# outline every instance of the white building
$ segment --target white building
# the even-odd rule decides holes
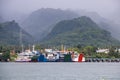
[[[109,53],[109,49],[99,49],[95,51],[98,53]]]

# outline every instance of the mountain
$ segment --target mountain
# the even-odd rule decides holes
[[[105,22],[100,22],[99,25],[100,27],[110,32],[111,32],[111,34],[112,36],[120,41],[120,34],[119,36],[120,32],[120,28],[119,24],[114,23],[113,21],[105,21],[107,22],[103,21]]]
[[[14,21],[12,21],[8,22],[0,23],[0,45],[19,45],[20,43],[20,33],[21,27],[18,25],[19,24]],[[32,42],[32,38],[27,32],[22,29],[21,33],[22,31],[21,37],[21,41],[25,44],[31,43]]]
[[[38,10],[37,10],[31,13],[27,18],[23,19],[21,19],[22,21],[21,25],[22,27],[23,28],[30,34],[39,41],[45,37],[52,29],[54,25],[58,22],[62,20],[68,20],[74,18],[76,18],[82,16],[87,16],[89,17],[103,29],[107,30],[107,31],[111,32],[111,35],[115,38],[119,40],[120,40],[119,29],[120,31],[119,25],[115,24],[114,24],[113,20],[112,22],[99,15],[98,13],[94,12],[88,12],[84,10],[75,11],[65,10],[57,9],[47,8],[43,8]]]
[[[81,17],[72,19],[73,20],[64,20],[57,23],[49,34],[43,39],[41,43],[43,44],[52,45],[59,45],[63,44],[68,45],[78,45],[78,44],[82,45],[86,45],[101,46],[112,45],[116,45],[120,43],[118,40],[114,39],[108,31],[104,30],[101,28],[93,21],[88,17],[84,16]]]
[[[110,34],[115,38],[119,40],[120,40],[120,34],[119,36],[120,27],[119,29],[120,25],[120,24],[117,24],[113,22],[115,21],[110,21],[99,15],[98,13],[94,12],[90,12],[83,10],[76,10],[78,11],[68,10],[55,9],[49,8],[44,8],[37,10],[31,13],[30,15],[22,13],[16,13],[12,14],[10,13],[7,15],[2,16],[4,19],[6,21],[15,19],[18,23],[19,21],[20,26],[25,30],[39,41],[40,40],[44,38],[52,29],[54,25],[58,22],[62,20],[67,20],[78,17],[82,16],[86,16],[90,17],[93,21],[97,23],[99,26],[100,27],[112,33]],[[0,19],[1,21],[1,16]]]
[[[95,12],[88,12],[84,10],[80,10],[76,11],[73,11],[79,14],[78,15],[82,16],[86,16],[90,17],[93,21],[97,23],[99,26],[100,27],[103,29],[107,30],[107,31],[111,32],[111,35],[115,38],[119,40],[120,40],[120,35],[119,34],[120,28],[120,24],[116,23],[114,22],[116,21],[112,21],[103,17],[97,13]],[[110,18],[111,18],[111,17],[110,16]],[[117,19],[117,18],[116,17],[116,19]]]
[[[77,17],[79,16],[75,13],[71,11],[67,10],[56,9],[48,8],[43,8],[41,9],[40,9],[31,13],[28,17],[28,18],[23,21],[22,23],[22,27],[29,33],[37,39],[40,40],[48,34],[56,23],[62,20],[72,19],[73,18]]]

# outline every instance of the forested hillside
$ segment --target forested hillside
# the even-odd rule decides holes
[[[18,25],[19,24],[14,21],[10,21],[12,22],[8,22],[0,23],[0,45],[19,45],[20,43],[20,31],[21,27]],[[33,38],[26,32],[22,29],[21,34],[21,39],[24,44],[27,44],[32,42]]]
[[[61,21],[55,25],[53,29],[47,37],[43,39],[44,44],[53,45],[59,45],[63,44],[68,45],[79,45],[77,44],[84,45],[89,45],[98,46],[113,45],[118,45],[119,43],[119,41],[118,41],[111,36],[110,32],[107,31],[102,29],[94,22],[88,17],[84,16],[81,17],[72,19],[73,20],[65,20]]]

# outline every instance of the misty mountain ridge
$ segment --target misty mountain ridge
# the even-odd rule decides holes
[[[58,22],[62,20],[66,20],[71,19],[79,16],[75,13],[71,11],[67,10],[56,9],[48,8],[43,8],[41,9],[40,9],[31,13],[27,19],[23,21],[22,25],[25,30],[37,39],[40,40],[48,34],[52,29],[54,25]]]
[[[62,20],[67,20],[75,18],[82,16],[87,16],[89,17],[95,22],[102,28],[108,31],[110,31],[112,36],[120,40],[119,31],[119,26],[115,24],[112,21],[112,23],[104,18],[100,16],[100,15],[95,12],[88,12],[83,10],[79,11],[65,10],[57,9],[47,8],[44,8],[37,10],[33,12],[20,24],[22,24],[21,28],[22,27],[29,33],[38,40],[38,41],[43,39],[52,29],[56,23]]]
[[[31,13],[29,16],[28,15],[23,15],[22,13],[22,17],[20,16],[17,17],[17,19],[21,25],[20,26],[31,35],[39,42],[41,40],[49,34],[56,24],[58,22],[62,20],[68,20],[82,16],[86,16],[90,17],[93,21],[99,25],[99,27],[100,27],[106,30],[111,32],[111,35],[117,39],[119,39],[120,40],[119,30],[119,26],[115,24],[114,23],[107,20],[102,17],[98,14],[94,12],[88,12],[83,10],[81,11],[64,10],[58,9],[47,8],[44,8],[37,10]],[[2,17],[1,16],[0,20],[3,21]],[[27,17],[24,17],[23,19],[23,16],[27,16],[29,17],[25,18]],[[21,17],[21,22],[20,20]]]
[[[119,41],[115,39],[111,36],[110,32],[107,31],[102,29],[93,21],[88,17],[84,16],[81,17],[77,18],[76,18],[69,20],[64,20],[57,23],[49,34],[45,37],[41,43],[43,44],[50,45],[59,45],[63,44],[68,45],[79,45],[77,44],[84,45],[100,46],[112,45],[116,45],[120,43]]]
[[[120,28],[119,29],[120,25],[120,24],[118,24],[113,21],[106,19],[98,14],[99,13],[93,12],[88,12],[84,10],[80,10],[78,11],[74,11],[77,13],[81,15],[82,16],[88,16],[89,17],[95,22],[103,29],[107,30],[107,31],[111,32],[111,35],[115,38],[119,40],[120,40],[120,34],[119,36],[120,32],[119,34]]]
[[[0,23],[0,45],[19,45],[20,43],[20,31],[21,27],[18,25],[19,24],[14,21],[10,21],[8,22]],[[27,32],[22,29],[21,33],[22,31],[21,36],[21,40],[23,44],[27,44],[32,43],[33,38],[32,37],[32,36],[27,33]]]

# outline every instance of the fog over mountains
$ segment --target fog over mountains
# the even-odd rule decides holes
[[[89,1],[77,0],[73,1],[75,0],[68,1],[70,0],[63,1],[65,0],[51,0],[53,1],[47,0],[44,1],[40,0],[25,0],[27,1],[21,0],[13,0],[9,1],[1,0],[0,3],[0,23],[4,22],[9,21],[15,20],[20,26],[21,27],[36,39],[36,41],[40,41],[50,33],[57,23],[64,20],[69,20],[83,16],[86,16],[92,19],[100,28],[105,29],[105,30],[110,32],[113,37],[119,40],[120,40],[120,22],[119,24],[120,19],[119,12],[120,14],[119,8],[120,10],[119,1],[120,0],[103,0],[99,1],[93,0]]]
[[[116,23],[119,23],[120,19],[120,15],[119,17],[120,11],[119,12],[120,8],[120,1],[118,0],[99,0],[101,1],[95,0],[69,0],[71,1],[67,0],[63,1],[65,0],[0,0],[0,13],[2,12],[5,16],[5,14],[10,16],[7,16],[9,19],[15,17],[13,16],[19,15],[20,17],[20,14],[30,14],[32,12],[42,8],[52,8],[57,9],[59,8],[65,10],[67,9],[79,11],[80,10],[85,10],[89,12],[96,12],[103,17],[113,21]],[[11,16],[13,17],[10,17]]]
[[[40,40],[50,32],[55,24],[60,21],[62,20],[66,20],[79,17],[82,16],[87,16],[89,17],[95,22],[102,28],[106,30],[111,32],[113,36],[114,37],[120,40],[119,31],[119,25],[115,24],[115,23],[108,20],[102,17],[98,14],[95,12],[89,12],[82,10],[78,12],[77,12],[70,10],[53,9],[51,8],[43,8],[41,9],[40,9],[31,13],[26,19],[21,22],[22,25],[21,26],[32,35],[37,39]]]
[[[3,19],[0,15],[0,23],[3,22]]]
[[[39,40],[40,40],[48,34],[52,29],[54,25],[58,22],[62,20],[66,20],[79,17],[82,16],[87,16],[89,17],[94,21],[102,28],[106,30],[111,32],[113,36],[114,37],[120,40],[119,29],[119,25],[115,24],[115,23],[100,16],[98,13],[94,12],[88,12],[84,10],[80,10],[76,12],[77,11],[67,10],[58,9],[48,8],[41,8],[41,9],[34,11],[30,14],[28,15],[21,14],[21,16],[13,16],[14,18],[12,19],[14,19],[20,24],[23,29],[24,29],[29,33],[35,38]],[[3,19],[4,18],[0,17],[0,21],[3,21]]]
[[[48,8],[43,8],[38,10],[34,12],[33,12],[21,23],[23,28],[27,31],[37,39],[40,40],[51,31],[55,24],[60,21],[63,20],[71,19],[79,16],[79,15],[71,11],[67,10],[56,9]]]
[[[119,35],[120,34],[119,31],[120,31],[120,26],[119,23],[113,21],[105,18],[101,16],[97,12],[89,12],[84,10],[77,11],[76,13],[78,13],[79,15],[81,15],[81,16],[87,16],[90,17],[94,22],[96,22],[101,28],[105,29],[105,30],[110,31],[113,37],[115,37],[117,39],[120,40],[120,35]],[[112,16],[109,17],[112,18]],[[116,18],[117,19],[117,18]],[[118,20],[117,21],[118,21]]]

